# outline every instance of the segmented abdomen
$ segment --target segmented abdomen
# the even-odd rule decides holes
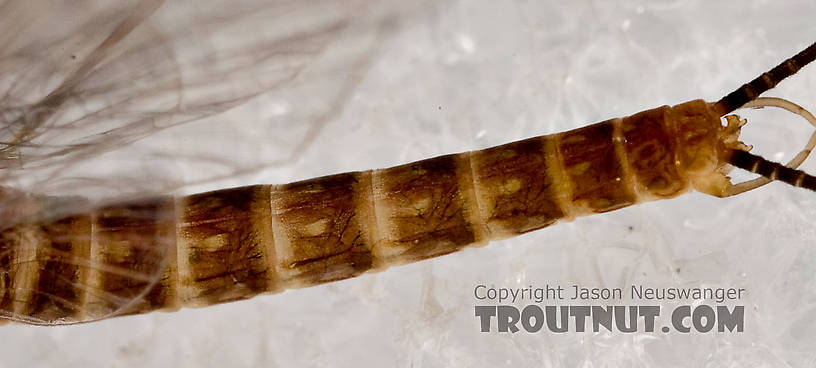
[[[4,230],[0,239],[0,314],[34,324],[84,321],[154,310],[207,305],[248,298],[261,293],[301,287],[353,277],[367,271],[443,255],[473,245],[546,227],[560,220],[618,209],[641,201],[672,197],[690,189],[677,157],[681,141],[674,123],[688,118],[688,109],[708,109],[703,101],[694,101],[672,108],[666,106],[562,133],[528,139],[478,151],[443,156],[386,169],[333,175],[285,185],[258,185],[210,192],[177,199],[165,198],[106,206],[88,214],[79,214],[57,220],[25,223]]]

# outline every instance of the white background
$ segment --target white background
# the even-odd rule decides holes
[[[737,197],[719,199],[696,193],[585,218],[444,257],[326,285],[212,307],[121,318],[68,327],[35,327],[11,324],[0,327],[0,366],[247,366],[456,366],[639,367],[811,366],[816,360],[816,278],[814,274],[816,235],[816,194],[776,183]],[[699,98],[715,100],[814,42],[816,5],[809,1],[466,1],[440,3],[407,17],[372,44],[376,45],[361,64],[335,64],[345,38],[339,35],[330,50],[315,57],[299,80],[280,86],[223,115],[170,128],[122,149],[122,156],[162,153],[223,154],[238,164],[273,162],[266,169],[176,190],[177,194],[252,183],[282,183],[334,173],[390,166],[449,153],[478,149],[538,135],[553,133],[659,106]],[[500,287],[575,285],[625,288],[634,283],[654,287],[734,287],[747,289],[744,333],[566,333],[480,334],[472,288],[479,284]],[[764,155],[779,160],[791,157],[807,139],[809,125],[792,114],[748,111],[744,139]],[[811,65],[768,94],[785,97],[811,109],[816,109],[816,67]],[[165,180],[187,184],[211,173],[177,158]],[[274,140],[289,136],[303,137],[309,144],[292,159],[293,146]],[[298,115],[300,110],[327,100],[342,108],[320,107],[321,116]],[[327,75],[334,90],[314,81]],[[678,303],[660,302],[666,312]],[[816,173],[813,159],[804,168]],[[310,123],[320,126],[306,135]]]

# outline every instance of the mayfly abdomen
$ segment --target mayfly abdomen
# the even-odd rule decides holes
[[[562,167],[552,160],[553,142],[552,136],[532,138],[482,150],[472,152],[471,157],[477,195],[481,217],[484,221],[491,239],[508,237],[549,226],[559,219],[565,216],[559,197],[560,192],[555,183],[560,182],[554,178],[563,171]]]
[[[470,152],[437,157],[413,163],[382,170],[375,170],[373,174],[373,188],[374,206],[382,241],[374,247],[378,266],[411,262],[453,252],[469,245],[486,243],[483,224],[478,211],[470,163]]]
[[[54,220],[25,223],[3,230],[0,240],[0,313],[26,322],[39,323],[66,323],[99,319],[115,315],[144,312],[167,307],[175,289],[174,278],[172,274],[175,249],[174,242],[172,200],[142,200],[138,202],[102,207],[89,214],[77,214]]]
[[[281,280],[284,287],[302,287],[352,277],[371,269],[373,262],[372,245],[376,242],[374,216],[371,204],[371,172],[352,172],[274,187],[271,200],[273,209],[272,228],[275,235],[275,255]]]
[[[94,212],[91,235],[90,261],[91,265],[84,302],[82,306],[83,312],[95,318],[113,313],[136,313],[168,308],[173,309],[178,307],[174,302],[176,298],[175,229],[174,204],[172,198],[156,198],[148,200],[107,206]]]
[[[83,299],[87,289],[85,285],[92,271],[91,262],[91,214],[78,214],[56,219],[43,219],[39,221],[22,221],[12,227],[4,229],[0,232],[0,315],[22,318],[32,322],[41,321],[60,321],[79,317],[82,309]],[[36,198],[32,196],[20,195],[16,205],[21,209],[8,214],[23,219],[42,210],[47,199]],[[52,202],[71,202],[72,206],[85,201],[72,198],[68,200],[56,200]]]
[[[90,271],[89,265],[71,261],[78,259],[90,259],[90,216],[77,215],[68,217],[43,225],[42,230],[45,237],[39,239],[49,251],[50,255],[41,266],[43,270],[37,275],[31,275],[32,279],[36,278],[37,286],[37,294],[31,296],[30,304],[22,307],[29,308],[28,313],[33,317],[48,320],[64,317],[71,317],[79,314],[82,302],[80,298],[84,294],[84,290],[78,286],[87,278]]]
[[[553,136],[558,142],[558,149],[566,178],[561,186],[563,192],[571,194],[563,206],[571,216],[605,212],[624,207],[635,203],[637,197],[625,168],[620,151],[621,139],[615,139],[620,136],[620,119],[613,119],[605,122]]]
[[[635,181],[635,188],[642,200],[674,197],[688,188],[687,182],[676,162],[675,154],[677,145],[674,131],[664,123],[671,109],[667,107],[661,107],[636,114],[622,119],[621,128],[626,156],[626,162]]]
[[[177,200],[177,233],[178,245],[179,294],[183,302],[191,306],[207,305],[248,298],[263,292],[274,290],[277,280],[275,272],[269,269],[274,260],[272,251],[271,221],[268,200],[271,192],[266,184],[222,190],[189,196]]]
[[[4,230],[0,250],[0,313],[20,321],[44,324],[90,320],[162,309],[173,310],[183,306],[203,306],[249,298],[258,294],[308,286],[353,277],[369,271],[443,255],[471,246],[546,227],[560,220],[610,211],[643,201],[676,196],[699,183],[719,183],[723,175],[710,165],[722,124],[706,103],[698,100],[671,107],[665,106],[620,119],[613,119],[571,131],[519,141],[478,151],[442,156],[386,169],[339,174],[283,185],[258,185],[203,193],[173,200],[162,198],[104,206],[87,215],[73,215],[57,221],[24,223]]]

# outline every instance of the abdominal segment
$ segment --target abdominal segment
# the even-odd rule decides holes
[[[376,230],[371,199],[371,172],[354,172],[325,177],[274,187],[271,198],[272,208],[272,226],[275,237],[275,266],[284,287],[289,288],[306,286],[353,277],[371,269],[374,257],[371,249],[376,240]]]
[[[257,185],[221,190],[174,199],[158,198],[105,205],[87,213],[72,214],[54,219],[22,222],[0,232],[0,315],[24,322],[46,324],[81,322],[114,316],[216,304],[354,277],[366,272],[452,253],[468,247],[550,226],[560,220],[618,209],[642,201],[675,196],[690,187],[675,153],[681,142],[670,119],[672,108],[663,107],[621,119],[614,119],[563,133],[532,138],[478,151],[442,156],[386,169],[338,174],[282,185]],[[34,205],[49,199],[30,200]]]
[[[558,178],[551,174],[551,170],[561,170],[553,147],[548,141],[550,136],[532,138],[470,153],[480,214],[484,220],[491,239],[496,239],[513,236],[548,226],[565,216],[559,200]]]
[[[277,274],[271,266],[274,254],[270,252],[272,241],[269,200],[270,191],[268,185],[258,185],[215,191],[177,199],[177,215],[179,290],[182,305],[202,306],[249,298],[263,292],[275,290],[277,283]]]
[[[24,322],[42,324],[54,324],[96,320],[117,315],[129,314],[174,307],[176,284],[174,276],[175,237],[172,199],[160,198],[102,207],[89,214],[75,214],[52,220],[28,222],[3,230],[0,239],[0,315]]]

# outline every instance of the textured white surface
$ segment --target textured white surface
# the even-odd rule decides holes
[[[812,271],[816,262],[816,195],[780,184],[774,184],[734,198],[718,199],[695,193],[586,218],[440,258],[322,286],[201,309],[118,318],[86,325],[52,328],[10,325],[0,327],[0,366],[43,366],[66,365],[113,366],[454,366],[640,367],[811,366],[816,360],[816,277]],[[488,147],[524,138],[561,131],[662,105],[700,98],[713,101],[814,42],[816,5],[811,1],[774,2],[758,0],[725,2],[689,1],[573,1],[463,1],[438,5],[434,11],[406,21],[391,35],[382,39],[368,66],[351,70],[363,73],[358,83],[341,87],[347,95],[299,157],[263,171],[186,190],[205,190],[215,186],[289,182],[332,173],[383,167],[444,154]],[[627,287],[633,283],[656,287],[737,287],[747,289],[745,332],[733,333],[481,333],[474,312],[473,288],[479,284],[512,287],[576,284],[591,287]],[[163,151],[192,142],[211,150],[238,149],[257,163],[272,159],[262,137],[297,133],[292,112],[331,93],[321,88],[284,84],[283,90],[266,94],[224,115],[164,131],[125,149],[144,150],[160,145]],[[744,140],[775,160],[792,156],[810,132],[806,123],[791,114],[749,111]],[[816,67],[810,66],[768,94],[788,98],[812,110],[816,109]],[[184,181],[196,176],[195,168],[178,165]],[[224,123],[241,121],[238,133]],[[804,168],[816,173],[812,159]],[[662,302],[667,309],[678,303]]]

